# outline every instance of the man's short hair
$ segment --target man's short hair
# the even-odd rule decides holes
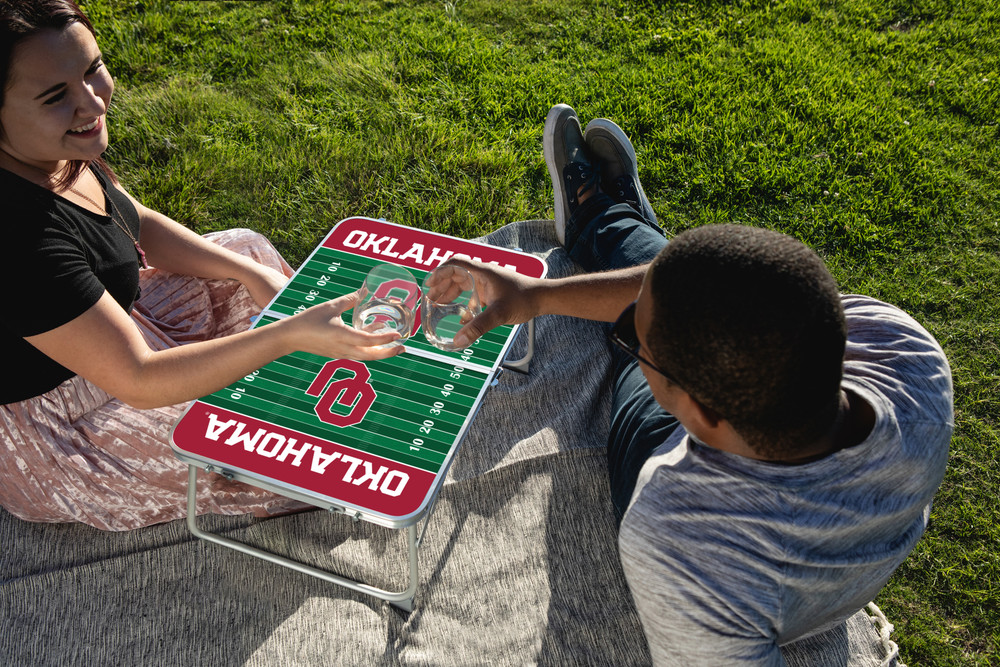
[[[754,451],[768,458],[790,457],[831,428],[837,416],[847,327],[837,284],[819,256],[796,239],[770,230],[729,224],[703,226],[677,235],[655,259],[649,275],[653,310],[647,342],[655,362],[675,377],[683,390],[727,420]]]

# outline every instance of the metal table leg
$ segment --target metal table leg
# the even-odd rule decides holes
[[[534,319],[530,319],[527,324],[527,347],[525,355],[519,360],[502,363],[503,368],[526,374],[529,372],[529,366],[534,354],[535,346]]]
[[[265,550],[202,529],[197,525],[196,506],[196,489],[198,468],[194,465],[189,465],[187,525],[192,533],[198,538],[228,547],[233,549],[323,580],[338,585],[385,600],[405,612],[412,612],[414,598],[418,582],[417,537],[416,523],[407,526],[409,573],[409,581],[406,589],[396,592],[385,590],[317,568]]]

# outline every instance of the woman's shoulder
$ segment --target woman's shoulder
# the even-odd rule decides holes
[[[48,265],[53,260],[86,255],[85,247],[72,211],[69,206],[60,206],[58,199],[48,191],[0,169],[0,201],[3,208],[5,222],[0,250],[0,265],[5,273],[12,270],[16,275],[32,266]]]
[[[51,217],[55,209],[55,195],[50,191],[7,170],[0,168],[0,201],[6,213],[5,217],[12,222],[6,228],[23,227],[19,220],[27,217],[33,220],[46,219]]]

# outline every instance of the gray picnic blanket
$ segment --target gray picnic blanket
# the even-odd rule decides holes
[[[609,417],[608,350],[601,325],[556,316],[536,320],[536,351],[528,374],[505,372],[488,393],[452,467],[419,549],[420,579],[413,612],[407,614],[382,601],[192,537],[183,520],[123,533],[106,533],[81,524],[28,524],[0,509],[0,659],[1,665],[641,665],[650,663],[644,637],[620,567],[607,483],[604,443]],[[203,516],[202,527],[382,587],[401,589],[405,582],[405,533],[316,510],[274,518]],[[806,642],[785,656],[792,665],[879,665],[887,651],[887,630],[860,611],[848,624]],[[486,237],[486,242],[536,253],[548,261],[551,277],[578,270],[555,240],[552,222],[538,220],[511,224]],[[525,327],[509,355],[515,359],[525,350]]]

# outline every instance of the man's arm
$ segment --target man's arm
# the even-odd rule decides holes
[[[539,315],[562,315],[607,322],[614,321],[628,304],[636,300],[649,264],[609,272],[581,274],[557,279],[540,279],[527,277],[492,265],[464,260],[450,260],[448,264],[457,264],[467,269],[474,275],[481,300],[487,308],[462,329],[456,337],[458,345],[468,345],[491,329],[506,324],[521,324]]]

